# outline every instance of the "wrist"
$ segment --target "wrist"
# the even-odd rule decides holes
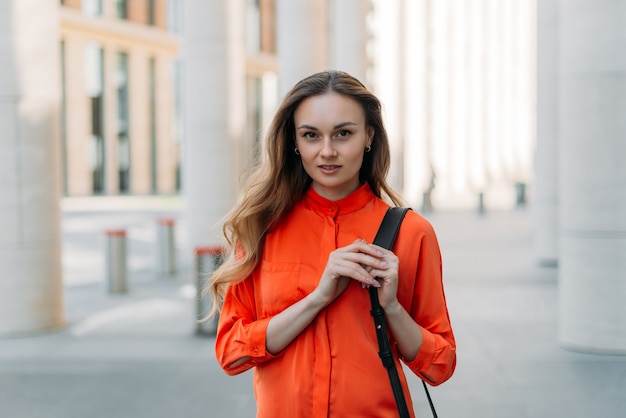
[[[320,311],[328,305],[331,301],[326,298],[316,289],[305,298],[308,299],[310,305],[314,310]]]
[[[396,298],[393,302],[383,307],[383,309],[386,315],[391,317],[399,315],[403,310],[402,306]]]

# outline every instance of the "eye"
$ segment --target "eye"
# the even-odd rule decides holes
[[[344,138],[350,135],[351,133],[351,131],[347,130],[342,130],[337,133],[337,137]]]
[[[315,139],[317,136],[315,132],[311,131],[306,131],[308,132],[304,132],[302,136],[307,139]]]

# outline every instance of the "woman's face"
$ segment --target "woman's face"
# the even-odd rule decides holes
[[[333,201],[346,197],[360,186],[359,174],[365,150],[371,143],[374,130],[366,125],[364,112],[359,102],[349,97],[335,93],[328,93],[307,98],[297,108],[294,114],[296,145],[301,157],[304,169],[312,179],[312,186],[319,195]]]

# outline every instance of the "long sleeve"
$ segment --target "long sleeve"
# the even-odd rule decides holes
[[[215,349],[218,362],[228,375],[235,375],[241,373],[255,366],[277,357],[266,351],[266,331],[270,318],[256,319],[254,304],[254,297],[252,280],[248,279],[229,286],[220,315]],[[244,357],[249,358],[235,367],[231,367],[231,364]]]
[[[453,373],[456,365],[456,345],[452,330],[446,303],[442,279],[442,267],[440,250],[435,233],[430,224],[424,219],[412,213],[403,236],[398,236],[400,251],[406,252],[407,248],[414,253],[409,256],[414,257],[417,250],[417,259],[415,277],[409,283],[413,282],[412,298],[408,311],[421,328],[423,339],[422,345],[415,359],[404,363],[416,374],[432,385],[438,385],[449,379]],[[414,240],[413,245],[407,244],[406,239]]]
[[[386,370],[379,359],[375,327],[370,314],[371,307],[368,290],[354,280],[338,298],[320,312],[306,328],[280,353],[275,356],[266,351],[266,332],[270,319],[314,291],[323,273],[330,253],[353,242],[358,238],[371,242],[389,205],[374,195],[366,183],[351,195],[338,201],[329,201],[320,196],[311,188],[306,195],[265,237],[260,261],[249,277],[228,287],[221,312],[215,346],[217,360],[226,373],[232,375],[253,369],[258,418],[285,416],[301,418],[354,416],[365,417],[393,416],[398,411]],[[455,345],[443,292],[441,259],[435,234],[428,222],[415,212],[408,212],[400,230],[393,250],[400,259],[398,298],[404,308],[422,329],[423,343],[415,359],[406,363],[413,372],[431,384],[440,384],[451,376],[455,366]],[[401,366],[398,371],[409,403],[410,396],[404,370]]]

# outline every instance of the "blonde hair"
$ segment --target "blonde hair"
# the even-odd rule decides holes
[[[334,92],[352,98],[361,104],[365,114],[366,126],[373,128],[374,134],[370,152],[365,153],[360,172],[361,181],[368,183],[376,196],[383,199],[383,193],[397,206],[403,205],[402,198],[391,189],[386,180],[390,164],[390,151],[388,137],[383,123],[380,101],[358,80],[345,72],[337,71],[327,71],[314,74],[298,82],[284,97],[275,115],[265,139],[265,157],[248,178],[243,195],[227,217],[223,229],[229,250],[222,264],[212,275],[205,290],[211,294],[213,308],[209,316],[215,315],[221,307],[228,285],[244,279],[251,274],[260,261],[265,236],[277,223],[303,197],[312,181],[305,171],[298,156],[294,153],[295,139],[294,113],[302,101],[310,97]]]

